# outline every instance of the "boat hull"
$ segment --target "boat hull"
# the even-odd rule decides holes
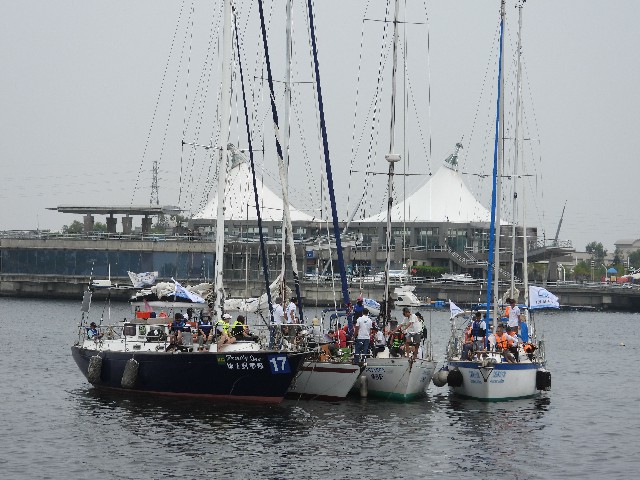
[[[457,361],[449,361],[449,370],[458,369],[462,375],[462,385],[458,387],[449,387],[456,395],[486,401],[503,401],[515,399],[532,397],[538,394],[536,379],[537,372],[541,367],[536,363],[499,363],[494,365],[492,369],[484,367],[479,362]]]
[[[89,366],[92,357],[97,356],[101,358],[99,376],[94,374],[92,384],[96,387],[168,395],[208,397],[213,398],[275,403],[282,400],[304,358],[303,354],[288,354],[273,351],[225,353],[197,352],[170,353],[166,352],[129,352],[88,349],[78,346],[72,346],[72,356],[83,374],[89,379]],[[132,382],[125,382],[123,378],[127,364],[133,358],[137,363],[137,371]]]
[[[377,397],[388,399],[409,400],[425,395],[427,387],[436,367],[436,362],[424,359],[418,359],[411,361],[405,357],[397,358],[372,358],[368,360],[364,372],[366,376],[368,396]]]
[[[326,400],[340,400],[345,398],[350,391],[360,374],[360,366],[344,363],[338,363],[315,361],[304,361],[296,377],[288,390],[287,397]]]

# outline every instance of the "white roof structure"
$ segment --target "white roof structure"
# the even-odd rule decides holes
[[[227,175],[227,183],[224,196],[225,220],[257,220],[251,170],[247,162],[238,151],[232,148],[233,154],[232,166]],[[263,183],[258,182],[258,193],[262,220],[280,222],[283,218],[283,199]],[[217,193],[201,211],[193,216],[197,219],[217,219],[218,198]],[[290,205],[290,215],[292,221],[314,222],[314,218]]]
[[[479,202],[468,188],[454,165],[442,165],[433,176],[418,190],[403,201],[395,203],[392,208],[392,221],[423,222],[448,222],[457,223],[490,222],[491,218],[490,211]],[[385,210],[377,214],[362,220],[364,222],[382,222],[387,220],[387,211]],[[507,223],[501,220],[501,224]]]

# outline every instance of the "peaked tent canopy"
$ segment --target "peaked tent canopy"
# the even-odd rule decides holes
[[[490,211],[479,202],[467,187],[454,165],[442,165],[432,177],[414,193],[402,201],[395,203],[392,209],[392,220],[399,221],[406,217],[406,222],[450,222],[455,223],[490,222],[491,216]],[[386,222],[387,214],[386,210],[362,220],[364,222]],[[501,220],[500,224],[507,224]],[[450,163],[449,158],[446,163]]]
[[[225,220],[257,220],[251,171],[249,166],[240,151],[231,146],[232,153],[232,165],[227,175],[227,184],[224,198]],[[283,199],[263,183],[258,185],[258,193],[262,219],[266,221],[283,221]],[[215,194],[204,208],[193,217],[197,219],[213,219],[217,217],[218,198]],[[314,222],[316,219],[290,205],[290,213],[292,221]]]

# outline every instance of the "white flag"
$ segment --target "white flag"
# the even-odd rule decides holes
[[[192,303],[205,303],[204,299],[198,295],[187,290],[179,283],[173,279],[172,279],[175,283],[175,288],[174,295],[180,297],[189,299]]]
[[[146,285],[153,285],[157,279],[158,275],[158,271],[152,272],[136,273],[128,271],[129,278],[130,278],[132,283],[135,288],[140,288]]]
[[[559,301],[558,297],[542,287],[530,286],[529,289],[529,296],[530,308],[531,310],[545,308],[559,308]]]
[[[456,307],[455,303],[450,300],[449,299],[450,309],[450,317],[451,319],[464,312],[463,311],[463,310],[457,306]]]

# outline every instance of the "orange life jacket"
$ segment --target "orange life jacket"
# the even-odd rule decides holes
[[[495,336],[496,340],[496,347],[502,350],[506,350],[513,345],[513,341],[508,339],[506,333],[503,333],[500,337],[497,333]]]

